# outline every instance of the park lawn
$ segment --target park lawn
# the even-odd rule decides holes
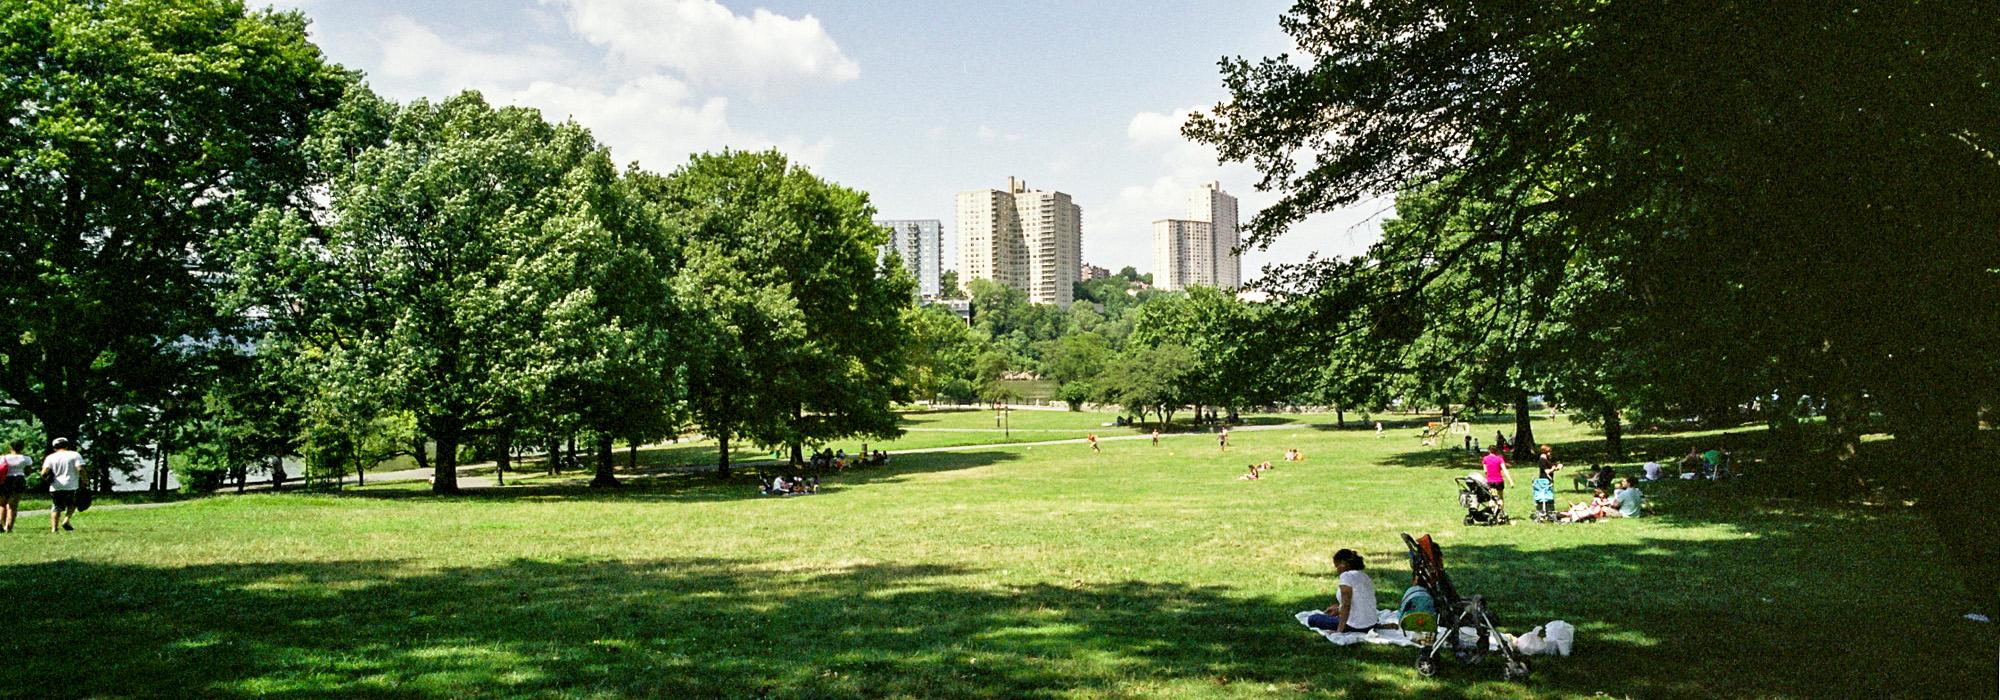
[[[568,485],[489,490],[451,499],[425,495],[418,484],[388,484],[348,493],[224,496],[153,509],[93,510],[66,536],[25,530],[0,538],[0,578],[16,632],[0,644],[12,688],[43,687],[84,696],[639,697],[1585,697],[1993,697],[1989,631],[1960,621],[1962,595],[1925,524],[1906,509],[1770,497],[1745,482],[1652,484],[1652,517],[1594,525],[1466,528],[1448,479],[1475,467],[1468,456],[1416,450],[1413,439],[1304,426],[1237,433],[1227,456],[1203,438],[1107,442],[1101,455],[1079,445],[985,447],[900,457],[890,466],[841,475],[815,497],[759,498],[748,481],[668,474],[606,493]],[[1536,657],[1528,684],[1502,683],[1498,666],[1446,667],[1437,679],[1416,677],[1406,648],[1334,646],[1295,624],[1292,613],[1329,604],[1331,551],[1352,546],[1366,555],[1386,607],[1408,582],[1398,532],[1435,533],[1461,590],[1487,595],[1508,631],[1562,617],[1579,628],[1575,657]],[[1252,483],[1234,480],[1245,464],[1297,447],[1309,456]],[[1631,438],[1636,448],[1669,452],[1714,439],[1753,443],[1753,435]],[[1545,422],[1537,434],[1579,454],[1594,444],[1574,426]]]

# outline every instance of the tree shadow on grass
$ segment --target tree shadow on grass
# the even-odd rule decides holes
[[[1290,614],[1325,601],[1242,595],[1229,588],[1160,581],[1007,583],[989,572],[958,565],[869,562],[805,565],[720,558],[515,560],[441,570],[390,560],[152,566],[69,560],[0,568],[0,590],[10,591],[17,631],[0,644],[15,679],[62,679],[61,691],[79,696],[481,697],[1027,697],[1287,694],[1409,698],[1527,696],[1984,697],[1993,693],[1985,652],[1957,653],[1958,635],[1926,634],[1923,621],[1868,620],[1874,641],[1855,645],[1843,633],[1881,592],[1879,569],[1907,572],[1932,554],[1924,551],[1874,552],[1864,568],[1827,564],[1828,552],[1857,544],[1848,515],[1755,520],[1741,537],[1706,540],[1657,539],[1536,549],[1513,543],[1443,544],[1448,568],[1463,592],[1487,595],[1508,632],[1560,617],[1579,626],[1576,657],[1534,657],[1536,676],[1524,686],[1500,682],[1498,666],[1446,667],[1436,680],[1414,675],[1414,650],[1364,645],[1336,648],[1296,625]],[[1407,574],[1394,559],[1378,558],[1373,574],[1390,601]],[[1894,582],[1921,588],[1934,581],[1901,575]],[[1890,609],[1906,610],[1913,601],[1891,594]]]
[[[588,486],[588,476],[571,472],[568,478],[554,482],[539,478],[517,482],[508,486],[462,487],[458,496],[437,496],[421,485],[403,482],[375,488],[358,488],[323,494],[341,497],[367,499],[475,499],[514,501],[656,501],[701,502],[770,498],[761,494],[758,467],[738,467],[729,479],[718,479],[712,471],[642,468],[640,474],[618,469],[622,485],[608,489]],[[1002,450],[980,451],[971,450],[894,456],[888,465],[852,468],[842,472],[823,476],[819,496],[867,484],[902,481],[921,474],[983,467],[1019,459],[1021,455]],[[774,475],[780,472],[768,467],[764,473]]]

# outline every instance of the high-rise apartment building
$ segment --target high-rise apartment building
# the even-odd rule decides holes
[[[917,280],[919,298],[935,298],[940,292],[942,269],[942,224],[940,220],[875,220],[874,224],[890,229],[890,242],[880,247],[879,252],[884,255],[893,252],[901,257],[905,266]]]
[[[1241,261],[1234,249],[1240,244],[1237,198],[1223,191],[1218,181],[1201,185],[1190,196],[1190,219],[1167,219],[1154,222],[1155,285],[1163,289],[1178,290],[1193,286],[1211,286],[1226,289],[1241,287]]]
[[[962,280],[989,279],[1024,291],[1031,302],[1066,307],[1074,300],[1073,282],[1078,281],[1081,268],[1081,210],[1066,193],[1028,189],[1027,184],[1010,176],[1007,190],[974,190],[961,192],[957,198],[959,270]]]

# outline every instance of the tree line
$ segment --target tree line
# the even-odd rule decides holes
[[[1990,32],[2000,15],[1992,3],[1838,3],[1668,4],[1650,2],[1534,3],[1305,0],[1280,20],[1301,55],[1220,63],[1231,98],[1188,122],[1183,132],[1261,170],[1261,186],[1284,196],[1247,225],[1252,246],[1265,243],[1305,216],[1395,191],[1397,215],[1366,255],[1290,266],[1268,281],[1283,310],[1262,330],[1297,341],[1287,364],[1352,400],[1399,385],[1449,403],[1525,406],[1528,394],[1548,394],[1602,424],[1615,452],[1626,422],[1766,420],[1779,448],[1866,489],[1883,488],[1926,513],[1980,605],[2000,609],[2000,521],[1987,514],[2000,482],[1977,473],[1993,456],[1990,426],[2000,399],[2000,222],[2000,131],[1994,129],[2000,53]],[[1855,460],[1862,432],[1893,435],[1889,459]],[[1824,421],[1834,445],[1810,453],[1798,438],[1805,421]]]
[[[792,450],[844,436],[890,437],[898,433],[891,403],[908,395],[914,281],[895,256],[876,252],[887,240],[864,193],[823,180],[775,151],[697,155],[665,175],[633,163],[620,168],[585,128],[525,109],[490,105],[476,92],[399,104],[372,93],[360,75],[329,62],[306,37],[307,20],[298,12],[252,11],[236,0],[125,0],[90,4],[25,0],[6,3],[0,36],[0,136],[10,161],[0,180],[0,287],[0,411],[32,421],[10,423],[9,432],[81,438],[100,467],[167,455],[191,485],[213,487],[251,466],[303,455],[312,474],[338,476],[404,453],[431,468],[437,492],[455,492],[458,461],[475,451],[507,462],[533,445],[555,459],[560,441],[594,446],[597,484],[612,484],[613,443],[639,444],[694,429],[720,442],[724,477],[733,440]]]

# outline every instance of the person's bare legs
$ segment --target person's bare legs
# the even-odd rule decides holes
[[[16,494],[9,494],[4,497],[4,501],[0,501],[0,532],[13,532],[18,514],[20,496]]]
[[[51,532],[55,533],[59,532],[59,527],[61,519],[61,509],[51,506]]]

